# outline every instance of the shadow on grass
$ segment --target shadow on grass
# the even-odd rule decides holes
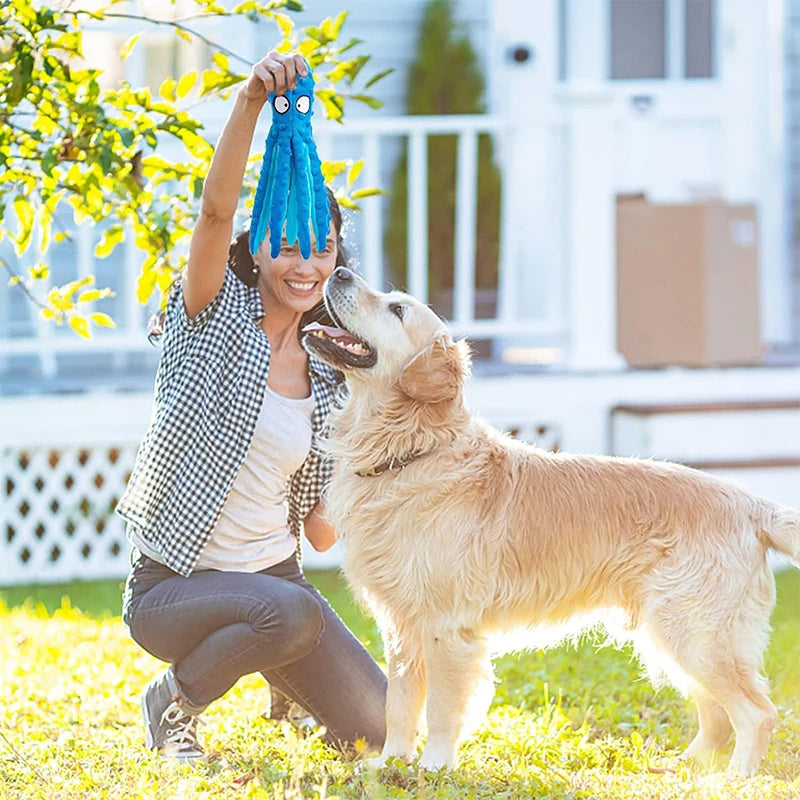
[[[67,605],[79,610],[86,616],[93,619],[105,619],[120,616],[124,583],[124,578],[114,579],[68,582],[53,584],[34,584],[0,587],[0,603],[4,603],[10,609],[26,606],[32,608],[42,606],[51,615],[62,606],[63,598],[68,598]],[[377,630],[371,620],[366,619],[353,600],[341,574],[338,570],[308,570],[307,576],[326,598],[360,639],[380,644]]]
[[[71,607],[80,609],[86,616],[96,619],[106,619],[120,615],[124,580],[118,579],[91,581],[74,581],[65,583],[42,585],[23,585],[0,588],[0,600],[11,609],[25,606],[33,608],[42,605],[50,615],[62,606],[62,598],[68,598],[67,602]]]

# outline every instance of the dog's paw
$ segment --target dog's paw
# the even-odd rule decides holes
[[[405,758],[401,756],[381,753],[381,755],[363,760],[362,762],[363,768],[370,770],[380,770],[385,768],[394,766],[401,767],[406,767],[412,758]]]
[[[426,752],[421,755],[419,762],[419,768],[431,772],[437,772],[449,770],[453,765],[453,760],[441,754]]]

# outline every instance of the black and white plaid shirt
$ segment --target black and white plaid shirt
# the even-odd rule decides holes
[[[166,565],[182,575],[190,575],[212,532],[232,484],[250,446],[264,398],[270,359],[270,344],[259,327],[263,312],[258,290],[245,285],[228,269],[221,289],[215,300],[193,319],[188,318],[179,288],[169,298],[164,324],[163,349],[157,373],[151,423],[138,450],[133,472],[116,510],[163,559]],[[298,471],[290,477],[287,492],[289,530],[299,538],[302,520],[313,510],[331,476],[332,464],[317,451],[316,443],[324,428],[342,376],[333,369],[309,355],[309,373],[315,405],[312,415],[312,450]]]

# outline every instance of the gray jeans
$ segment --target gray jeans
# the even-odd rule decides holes
[[[304,707],[327,731],[327,741],[342,747],[362,737],[372,747],[381,748],[385,735],[386,678],[379,667],[318,592],[304,577],[295,557],[257,573],[200,571],[185,577],[141,554],[127,578],[122,617],[134,640],[149,653],[170,664],[188,703],[201,708],[226,693],[242,675],[260,671],[270,684]]]

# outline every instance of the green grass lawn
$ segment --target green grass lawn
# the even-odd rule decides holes
[[[778,576],[779,602],[766,667],[781,718],[760,774],[752,779],[729,781],[713,771],[676,760],[696,731],[692,706],[670,689],[653,690],[628,653],[590,643],[505,657],[497,661],[498,691],[485,723],[462,747],[460,769],[445,775],[418,774],[416,768],[397,765],[376,774],[342,759],[312,736],[262,717],[268,702],[262,679],[250,675],[206,712],[201,732],[211,763],[187,767],[165,763],[143,747],[138,692],[161,665],[129,640],[118,616],[121,584],[113,581],[0,590],[0,798],[51,800],[95,798],[151,798],[161,800],[204,798],[471,798],[517,798],[658,800],[770,800],[800,798],[800,571],[787,571]],[[381,657],[380,641],[374,625],[360,614],[336,572],[309,574],[377,659]]]

